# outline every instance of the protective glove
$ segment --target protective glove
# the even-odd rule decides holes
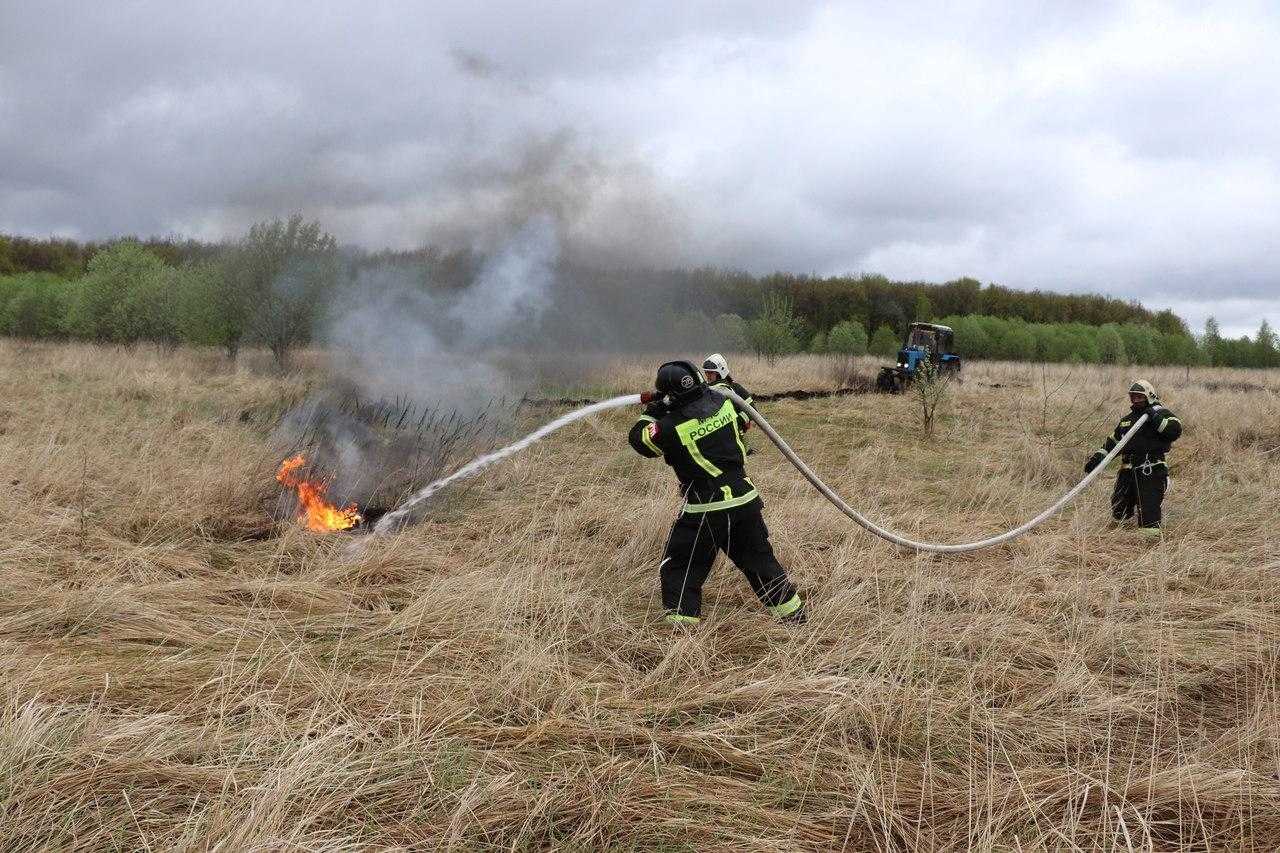
[[[668,407],[664,400],[660,398],[649,402],[644,409],[644,415],[657,419],[661,418],[668,413]]]
[[[1084,466],[1084,472],[1087,474],[1095,470],[1105,457],[1105,454],[1101,452],[1095,452],[1086,462]]]

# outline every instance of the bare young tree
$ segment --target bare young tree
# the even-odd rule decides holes
[[[946,400],[949,395],[953,372],[941,369],[932,359],[923,359],[916,372],[916,376],[912,385],[912,392],[919,406],[922,427],[926,435],[932,436],[939,408]]]

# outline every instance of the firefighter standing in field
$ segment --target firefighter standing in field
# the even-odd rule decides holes
[[[691,362],[675,361],[661,365],[654,384],[659,398],[650,403],[628,434],[630,445],[644,457],[662,457],[674,470],[685,502],[672,528],[659,570],[666,620],[673,624],[697,624],[701,614],[701,590],[718,552],[723,550],[745,575],[755,593],[771,614],[787,623],[802,623],[806,617],[804,604],[774,554],[762,513],[763,502],[745,471],[746,452],[741,433],[740,414],[732,402],[709,389],[700,371]]]
[[[735,392],[749,405],[754,405],[754,401],[749,392],[731,377],[728,364],[724,356],[717,352],[706,357],[703,364],[703,371],[708,385],[712,387],[725,387]],[[751,421],[745,412],[739,411],[743,431],[750,429]]]
[[[1182,434],[1182,422],[1160,403],[1154,387],[1147,380],[1137,380],[1129,389],[1131,411],[1121,418],[1113,433],[1085,464],[1085,472],[1092,472],[1130,429],[1135,421],[1146,413],[1149,417],[1137,434],[1127,444],[1121,454],[1122,465],[1112,495],[1112,514],[1119,522],[1136,516],[1140,533],[1154,540],[1161,535],[1161,506],[1169,480],[1166,456],[1171,446]]]

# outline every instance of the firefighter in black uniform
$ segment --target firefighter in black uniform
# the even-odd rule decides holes
[[[1168,467],[1165,457],[1171,446],[1182,434],[1182,422],[1160,403],[1154,387],[1147,380],[1137,380],[1128,391],[1132,410],[1121,418],[1113,433],[1085,464],[1086,473],[1094,470],[1142,415],[1149,415],[1148,419],[1121,452],[1122,465],[1112,495],[1112,513],[1117,522],[1136,517],[1139,529],[1145,536],[1154,539],[1161,535],[1161,506],[1168,483]]]
[[[754,401],[749,392],[731,377],[728,364],[724,356],[717,352],[706,357],[703,364],[703,372],[708,385],[712,387],[726,387],[738,394],[748,405],[754,406]],[[750,429],[752,423],[749,416],[739,409],[741,427],[744,432]]]
[[[792,624],[806,621],[804,604],[773,552],[762,513],[763,502],[745,471],[745,452],[737,410],[731,402],[708,388],[700,371],[691,362],[675,361],[660,366],[655,385],[659,398],[648,405],[629,433],[629,443],[642,457],[660,457],[674,469],[685,502],[673,526],[660,567],[662,595],[667,621],[673,624],[697,624],[701,613],[701,591],[718,551],[724,551],[742,571],[759,599],[774,616]]]

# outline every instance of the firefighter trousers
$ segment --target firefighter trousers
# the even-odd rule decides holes
[[[1161,507],[1168,483],[1168,468],[1164,464],[1152,467],[1145,473],[1140,466],[1122,469],[1118,474],[1112,496],[1112,514],[1117,521],[1136,517],[1139,528],[1152,529],[1161,527]]]
[[[663,605],[671,618],[681,621],[694,621],[700,616],[702,588],[718,552],[724,552],[743,573],[761,602],[775,616],[787,618],[801,608],[802,602],[774,554],[759,499],[732,509],[700,513],[682,513],[673,525],[660,568]]]

